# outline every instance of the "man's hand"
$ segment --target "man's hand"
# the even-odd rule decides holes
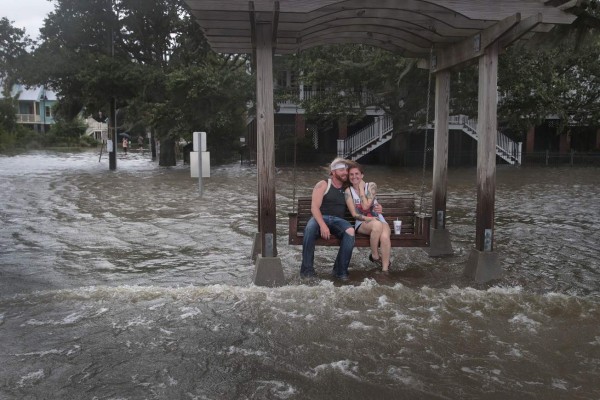
[[[331,234],[329,229],[327,225],[326,224],[322,224],[324,225],[320,226],[320,233],[322,238],[327,240],[330,238]]]

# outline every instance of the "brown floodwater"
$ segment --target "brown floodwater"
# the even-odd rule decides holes
[[[253,265],[250,257],[257,217],[256,166],[234,163],[212,167],[202,199],[186,165],[162,169],[145,154],[119,155],[118,171],[109,171],[106,158],[99,162],[97,152],[33,152],[0,160],[0,399],[372,399],[395,398],[424,399],[585,399],[600,398],[600,201],[600,168],[497,167],[495,239],[504,277],[493,284],[477,285],[461,275],[475,240],[476,169],[450,169],[448,179],[448,225],[455,254],[446,258],[429,258],[421,249],[393,248],[393,276],[384,280],[374,273],[368,249],[355,249],[350,268],[353,281],[343,286],[328,279],[336,248],[318,248],[314,262],[321,279],[308,283],[298,280],[301,246],[287,246],[287,217],[294,195],[307,195],[324,173],[320,166],[277,167],[277,242],[287,284],[282,288],[265,288],[252,285]],[[421,192],[421,170],[367,165],[365,178],[377,182],[381,193]],[[430,195],[431,171],[427,171],[426,201]]]

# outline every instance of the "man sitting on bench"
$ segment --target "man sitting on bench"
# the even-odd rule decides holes
[[[346,203],[344,191],[348,184],[348,167],[344,158],[336,158],[330,165],[330,177],[328,181],[322,180],[317,183],[313,189],[311,203],[311,211],[312,215],[305,228],[304,232],[300,275],[305,278],[316,277],[314,266],[315,239],[319,236],[328,241],[332,234],[339,238],[341,242],[333,268],[332,274],[336,278],[344,281],[349,279],[348,269],[354,245],[355,235],[354,228],[344,217],[346,210]],[[381,212],[381,205],[378,206],[377,212]]]

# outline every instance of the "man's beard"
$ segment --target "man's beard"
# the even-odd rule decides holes
[[[346,174],[343,176],[340,175],[337,170],[333,172],[335,173],[333,174],[337,177],[336,178],[342,182],[344,182],[348,181],[348,175]]]

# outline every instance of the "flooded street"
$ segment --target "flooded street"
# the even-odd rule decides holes
[[[294,196],[309,195],[314,184],[325,176],[319,167],[277,168],[277,245],[287,283],[283,288],[256,288],[252,283],[254,267],[250,257],[257,219],[256,167],[237,163],[212,167],[202,199],[186,165],[163,169],[140,153],[120,154],[116,171],[109,171],[106,157],[99,163],[97,152],[35,152],[13,157],[0,156],[0,399],[599,399],[600,393],[600,172],[598,168],[497,167],[495,246],[505,276],[498,282],[481,287],[461,275],[475,240],[476,168],[450,170],[448,180],[448,221],[455,256],[431,259],[419,248],[392,249],[392,278],[383,281],[373,273],[368,249],[355,249],[349,270],[354,280],[345,286],[330,281],[328,274],[338,248],[319,248],[314,262],[321,281],[308,284],[298,279],[302,246],[287,246],[287,216]],[[377,182],[381,193],[421,193],[421,170],[366,166],[365,179]],[[428,170],[426,182],[429,194],[432,174]]]

